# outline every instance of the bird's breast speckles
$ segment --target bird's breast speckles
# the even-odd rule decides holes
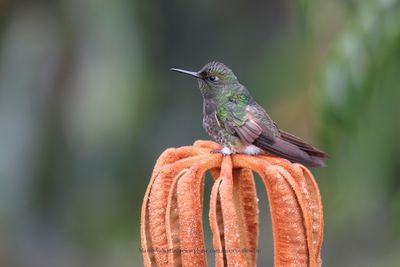
[[[214,114],[209,114],[211,115],[205,115],[203,119],[203,126],[206,131],[212,138],[219,143],[221,143],[217,140],[216,140],[216,136],[218,135],[219,130],[221,130],[223,128],[219,126]]]
[[[240,152],[243,148],[243,144],[238,136],[235,135],[230,133],[225,129],[223,123],[219,122],[214,113],[209,115],[205,115],[203,119],[203,126],[206,131],[214,141],[220,144],[225,147],[227,147],[231,149],[232,153]]]

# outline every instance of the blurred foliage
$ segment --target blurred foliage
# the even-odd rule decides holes
[[[331,224],[335,231],[347,232],[349,237],[337,240],[327,238],[328,242],[332,242],[338,249],[329,257],[336,258],[348,247],[343,247],[342,243],[364,248],[358,255],[351,251],[345,252],[354,257],[352,261],[352,266],[394,266],[400,264],[400,257],[389,257],[386,255],[395,255],[400,246],[399,238],[400,230],[399,210],[400,192],[400,158],[397,156],[400,150],[399,136],[400,132],[398,99],[400,99],[399,77],[398,72],[400,65],[400,4],[395,1],[354,1],[350,12],[352,20],[340,36],[322,75],[323,130],[321,135],[330,151],[332,159],[330,167],[336,171],[323,170],[323,175],[330,179],[323,186],[330,189],[325,194],[328,226]],[[360,226],[355,232],[348,224]]]
[[[328,151],[330,157],[327,168],[313,170],[320,185],[325,207],[326,226],[323,253],[324,266],[398,266],[400,262],[400,162],[400,109],[397,102],[400,98],[400,4],[398,0],[277,1],[154,1],[5,0],[0,2],[0,231],[0,266],[140,266],[139,218],[142,198],[155,160],[165,148],[190,144],[196,139],[208,138],[201,126],[201,98],[194,81],[168,72],[170,66],[197,70],[210,60],[219,60],[231,67],[240,79],[282,128],[296,134]],[[273,253],[264,247],[259,259],[259,265],[271,265]],[[264,244],[270,242],[263,233],[260,242]],[[262,218],[266,217],[266,210],[261,208]],[[263,220],[261,230],[268,230]]]

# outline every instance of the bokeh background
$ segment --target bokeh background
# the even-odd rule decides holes
[[[139,227],[141,202],[155,161],[164,149],[190,144],[197,139],[208,139],[202,128],[202,100],[194,80],[169,71],[170,66],[197,70],[210,60],[222,61],[232,68],[240,79],[282,128],[295,134],[327,151],[330,156],[327,168],[313,170],[321,189],[325,211],[325,236],[322,255],[325,266],[400,266],[400,0],[357,0],[316,1],[302,0],[213,1],[47,0],[0,0],[0,266],[30,267],[111,266],[141,266]],[[272,266],[272,240],[265,193],[260,186],[261,224],[259,266]]]

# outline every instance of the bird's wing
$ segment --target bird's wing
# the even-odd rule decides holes
[[[267,151],[290,160],[291,161],[300,163],[304,165],[313,167],[326,166],[323,159],[327,157],[325,153],[306,143],[301,139],[293,135],[288,133],[281,130],[274,124],[274,129],[278,131],[278,134],[271,136],[270,133],[264,131],[253,143],[254,145]]]
[[[303,151],[312,156],[320,157],[325,159],[328,155],[324,152],[308,144],[303,140],[291,134],[279,129],[280,135],[281,138],[285,141],[295,145],[301,149]]]
[[[247,144],[251,144],[258,138],[263,134],[267,136],[271,136],[270,141],[273,142],[272,135],[268,133],[268,130],[264,128],[259,120],[258,121],[254,109],[249,109],[247,105],[239,103],[229,102],[219,108],[217,112],[218,119],[222,122],[225,128],[229,133],[233,134],[237,134],[243,143]]]
[[[323,152],[318,150],[295,136],[280,130],[269,117],[267,113],[260,107],[256,107],[253,105],[247,105],[243,107],[229,103],[218,110],[219,118],[225,127],[226,130],[232,134],[237,134],[243,143],[256,145],[258,147],[269,152],[290,160],[293,162],[298,162],[308,166],[324,166],[325,164],[323,160],[327,155]]]

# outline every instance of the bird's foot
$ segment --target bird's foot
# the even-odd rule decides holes
[[[223,147],[222,149],[216,149],[209,151],[212,153],[221,153],[225,156],[229,155],[233,153],[232,150],[227,147]]]

